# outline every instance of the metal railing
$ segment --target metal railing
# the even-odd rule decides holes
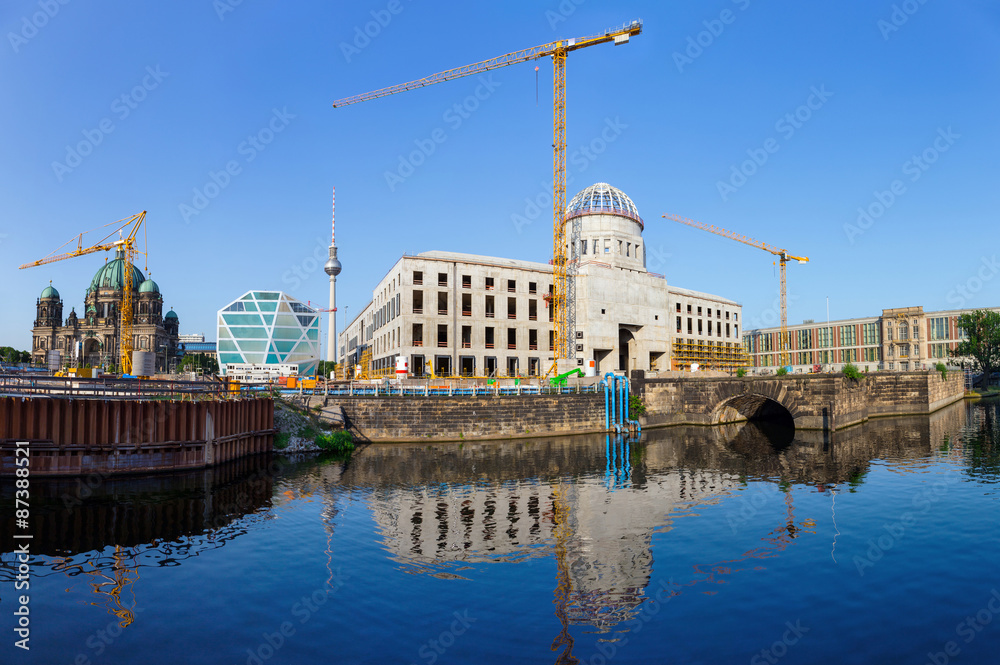
[[[78,377],[60,377],[41,375],[24,375],[0,374],[0,395],[9,396],[15,395],[83,398],[144,400],[231,398],[254,396],[259,394],[245,386],[233,389],[217,381],[201,381],[146,379],[125,379],[117,377],[86,378]]]

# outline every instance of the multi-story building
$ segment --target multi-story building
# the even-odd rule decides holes
[[[788,327],[789,339],[789,363],[793,372],[826,371],[840,371],[846,363],[852,363],[864,371],[884,370],[903,371],[927,369],[939,362],[946,362],[955,346],[965,338],[965,333],[956,326],[959,315],[970,313],[971,309],[925,312],[922,306],[911,307],[883,309],[880,316],[817,323],[810,321]],[[756,371],[772,371],[780,365],[780,327],[744,331],[744,345]]]
[[[85,293],[84,315],[80,318],[73,307],[67,317],[63,319],[63,302],[58,291],[50,285],[43,290],[36,303],[36,316],[33,328],[32,362],[44,363],[50,350],[58,351],[63,365],[78,366],[112,366],[118,362],[120,308],[125,282],[125,260],[120,250],[115,259],[107,262],[97,271]],[[168,369],[177,354],[179,320],[174,310],[162,313],[163,297],[156,282],[146,278],[138,267],[130,265],[133,296],[133,346],[134,350],[154,352],[158,370]]]
[[[263,370],[280,366],[292,368],[300,375],[314,374],[318,364],[320,344],[320,319],[317,311],[280,291],[249,291],[218,311],[217,350],[220,371],[225,375],[229,366],[239,366],[243,372],[258,368]]]
[[[394,372],[398,355],[407,359],[411,375],[534,376],[545,374],[552,366],[554,354],[553,269],[549,264],[486,256],[432,251],[400,258],[375,288],[372,300],[339,335],[339,361],[350,367],[365,365],[375,374]],[[729,299],[671,286],[663,276],[648,272],[642,235],[643,223],[634,204],[621,190],[599,182],[576,195],[567,207],[565,223],[572,226],[567,249],[576,290],[575,328],[572,335],[572,364],[583,366],[592,359],[598,371],[641,369],[651,371],[699,367],[738,367],[744,360],[740,338],[741,305]]]

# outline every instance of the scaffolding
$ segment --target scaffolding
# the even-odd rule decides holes
[[[733,371],[750,366],[751,361],[741,344],[728,342],[697,342],[693,340],[675,340],[673,344],[672,370],[689,371],[694,363],[701,369],[714,369],[726,371]]]

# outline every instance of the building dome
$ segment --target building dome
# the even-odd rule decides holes
[[[41,293],[40,299],[53,298],[59,298],[59,294],[57,290],[50,285],[45,287]]]
[[[150,293],[159,294],[160,291],[156,282],[151,279],[147,279],[140,284],[138,290],[139,293]]]
[[[177,314],[171,309],[165,316],[164,318],[167,320],[177,320],[178,318]]]
[[[120,251],[114,260],[108,262],[98,270],[88,288],[88,292],[101,288],[110,288],[119,291],[123,289],[125,273],[124,266],[125,262]],[[140,270],[135,265],[130,265],[132,273],[132,280],[133,288],[137,289],[146,279]]]
[[[606,183],[601,182],[593,184],[575,195],[566,208],[565,219],[586,214],[609,214],[621,216],[634,220],[643,226],[642,220],[633,201],[621,190]]]

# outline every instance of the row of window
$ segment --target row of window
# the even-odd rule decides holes
[[[413,293],[412,314],[430,314],[447,315],[449,311],[450,294],[446,292],[438,292],[436,308],[430,309],[426,307],[423,291],[415,290]],[[485,295],[483,302],[483,315],[487,318],[497,318],[497,296]],[[461,294],[461,316],[473,317],[472,294]],[[517,297],[507,297],[505,317],[511,319],[517,319]],[[529,299],[527,310],[528,320],[538,320],[539,299]],[[553,321],[551,309],[548,313],[548,320]]]
[[[484,345],[485,349],[504,348],[511,350],[518,348],[518,332],[516,328],[507,328],[505,335],[502,330],[491,326],[483,327],[484,335]],[[436,339],[430,340],[424,340],[424,324],[414,323],[412,327],[412,346],[431,346],[431,341],[439,348],[447,348],[451,346],[448,324],[437,324],[436,329]],[[461,326],[460,339],[459,343],[461,348],[472,348],[472,326]],[[527,350],[537,350],[539,346],[539,330],[530,328],[527,332]],[[549,329],[546,347],[549,351],[554,349],[554,332]],[[582,351],[582,345],[578,345],[578,351]],[[434,329],[428,324],[429,331]]]
[[[507,279],[505,280],[499,280],[501,287],[512,293],[517,292],[517,281],[513,279]],[[493,291],[497,290],[497,280],[493,277],[484,277],[483,289]],[[437,275],[437,285],[443,287],[449,287],[448,273],[440,271]],[[417,286],[424,285],[424,275],[423,271],[413,271],[413,284]],[[471,275],[462,275],[462,289],[469,289],[473,288]],[[538,283],[534,281],[528,281],[528,294],[536,294],[538,291]]]
[[[725,335],[723,335],[723,325],[720,320],[719,322],[715,322],[714,335],[720,337],[739,337],[739,326],[735,324],[725,323]],[[694,334],[694,321],[691,317],[687,317],[687,334]],[[704,335],[703,319],[697,319],[697,335]],[[682,333],[682,316],[676,316],[676,333]],[[713,337],[713,320],[707,320],[707,337]]]
[[[725,320],[729,321],[731,315],[733,321],[738,321],[738,312],[731,312],[725,309]],[[721,320],[723,317],[723,310],[715,309],[715,318]],[[675,303],[675,313],[682,313],[682,304],[679,302]],[[686,304],[686,314],[693,314],[693,306],[690,304]],[[712,318],[713,309],[710,307],[705,308],[707,317]],[[703,316],[703,306],[697,306],[697,316],[699,317]]]
[[[593,254],[598,256],[611,254],[615,243],[615,239],[606,238],[600,239],[585,239],[580,241],[580,254],[583,255]],[[624,256],[630,258],[634,256],[637,260],[641,260],[641,253],[640,244],[621,240],[617,240],[617,255]]]

